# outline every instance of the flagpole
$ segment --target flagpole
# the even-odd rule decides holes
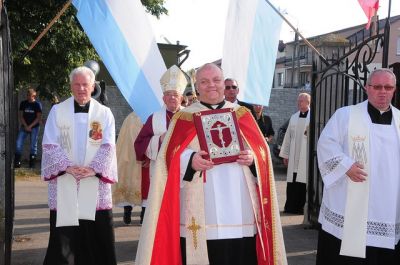
[[[67,9],[71,4],[72,0],[68,0],[63,7],[57,14],[50,22],[46,27],[32,43],[28,49],[25,52],[21,58],[20,61],[22,61],[26,56],[37,44],[41,39],[50,29],[53,25],[61,16]]]
[[[386,19],[386,21],[384,29],[384,41],[383,50],[382,67],[387,68],[388,66],[389,59],[388,58],[389,45],[390,35],[390,20],[391,4],[391,0],[389,0],[388,15]]]
[[[300,36],[307,46],[311,48],[313,51],[317,53],[317,54],[323,62],[327,65],[329,65],[328,61],[325,58],[307,39],[286,19],[280,12],[280,11],[275,8],[269,1],[270,0],[265,0],[273,9],[293,30]]]

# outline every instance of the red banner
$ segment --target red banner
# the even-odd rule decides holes
[[[377,12],[379,7],[379,0],[358,0],[359,3],[364,12],[368,19],[368,22],[366,26],[366,29],[369,29],[371,21],[371,18],[376,15]]]

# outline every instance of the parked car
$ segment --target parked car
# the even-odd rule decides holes
[[[277,135],[275,142],[275,143],[272,148],[272,151],[275,157],[281,162],[283,160],[279,155],[284,138],[286,132],[289,124],[290,119],[288,119],[279,129]]]

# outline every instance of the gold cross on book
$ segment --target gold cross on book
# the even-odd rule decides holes
[[[197,231],[201,229],[201,226],[197,224],[196,225],[196,221],[194,217],[191,218],[191,223],[187,228],[191,231],[193,236],[193,240],[194,248],[197,249]]]

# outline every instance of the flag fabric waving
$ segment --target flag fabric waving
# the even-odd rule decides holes
[[[101,58],[122,94],[129,104],[135,111],[143,122],[154,112],[160,109],[162,105],[162,93],[159,83],[159,79],[166,70],[166,67],[157,46],[151,26],[146,16],[144,8],[140,1],[132,0],[73,0],[73,4],[78,11],[77,16],[79,21],[97,52]]]
[[[378,10],[379,6],[379,0],[358,0],[359,3],[364,12],[368,19],[368,21],[366,25],[366,29],[369,29],[371,21],[371,18],[375,15]]]
[[[238,97],[242,100],[250,103],[268,106],[272,86],[278,47],[280,31],[282,20],[279,16],[265,0],[231,0],[229,7],[227,18],[222,61],[222,67],[225,77],[233,78],[237,80],[240,89]]]

